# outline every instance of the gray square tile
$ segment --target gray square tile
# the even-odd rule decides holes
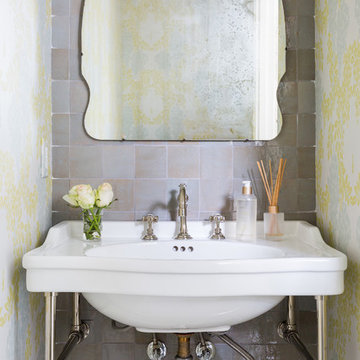
[[[135,146],[131,145],[120,144],[112,146],[103,146],[103,156],[102,160],[103,166],[103,173],[104,177],[113,178],[134,178],[135,174]]]
[[[299,81],[298,84],[298,95],[299,99],[298,100],[299,104],[298,107],[299,113],[305,114],[311,114],[315,113],[315,85],[313,81]]]
[[[305,49],[303,50],[298,50],[297,52],[298,68],[298,79],[301,80],[315,80],[315,53],[314,49]]]
[[[299,0],[301,1],[297,1],[297,11],[299,16],[314,16],[315,10],[315,0]]]
[[[70,93],[70,89],[69,82],[67,81],[52,81],[52,109],[53,113],[69,113],[70,107],[69,108]]]
[[[102,177],[102,168],[101,163],[97,160],[102,157],[102,148],[100,147],[87,146],[87,147],[72,146],[70,149],[70,174],[71,178],[97,178]]]
[[[301,49],[314,49],[315,47],[315,28],[314,17],[312,16],[299,16],[298,19],[298,48]]]
[[[70,39],[70,18],[67,16],[56,16],[52,17],[52,47],[55,48],[68,49],[70,44],[69,37]]]
[[[279,195],[279,203],[278,201],[280,213],[281,212],[287,213],[289,212],[298,210],[298,186],[297,179],[290,179],[284,176],[283,182],[282,184]]]
[[[157,215],[157,211],[161,210],[166,211],[167,208],[166,203],[166,180],[135,180],[135,210],[153,213]]]
[[[199,146],[194,146],[186,144],[182,144],[179,146],[168,146],[168,176],[171,178],[198,178],[200,175],[200,150]]]
[[[52,116],[52,137],[53,145],[69,145],[69,115],[58,114]]]
[[[68,207],[69,207],[66,202],[62,197],[66,194],[67,194],[70,188],[70,181],[67,179],[53,179],[52,198],[52,206],[53,210],[58,211],[68,211]]]
[[[105,360],[119,360],[120,357],[121,359],[122,360],[135,360],[135,345],[133,344],[103,344],[102,349],[102,359]]]
[[[313,211],[316,209],[315,194],[315,179],[299,179],[298,182],[298,206],[297,210],[302,211]]]
[[[315,147],[306,147],[297,149],[298,167],[298,174],[299,178],[315,178]]]
[[[234,178],[249,179],[260,178],[260,174],[257,165],[257,161],[264,160],[266,152],[264,147],[259,146],[247,147],[237,147],[237,146],[233,148],[234,162],[233,168],[234,174]]]
[[[61,212],[53,211],[52,214],[52,226],[53,226],[63,221],[66,221],[71,219],[71,218],[68,211]]]
[[[52,79],[57,80],[67,80],[69,77],[69,50],[67,49],[52,49],[51,53],[52,55],[52,63],[51,67],[52,71]]]
[[[69,16],[69,9],[70,5],[69,4],[69,0],[52,0],[52,15],[59,16]]]
[[[202,179],[200,182],[200,211],[207,211],[214,212],[222,214],[224,213],[228,213],[233,211],[233,183],[232,179]]]
[[[167,176],[166,161],[166,146],[135,146],[135,176],[138,178],[164,178]]]
[[[69,147],[53,147],[52,150],[52,166],[53,178],[68,178],[69,176]]]
[[[202,179],[232,179],[233,171],[233,148],[231,145],[219,143],[211,143],[207,144],[202,144],[200,147],[200,175]]]
[[[297,137],[297,145],[300,146],[313,146],[315,145],[316,123],[315,115],[311,114],[299,114],[298,119],[298,123],[297,128],[298,126]]]

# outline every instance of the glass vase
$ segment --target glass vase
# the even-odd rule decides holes
[[[94,207],[90,209],[83,209],[82,215],[83,217],[83,238],[85,241],[92,242],[99,241],[101,240],[102,226],[102,217],[103,213],[102,209]]]

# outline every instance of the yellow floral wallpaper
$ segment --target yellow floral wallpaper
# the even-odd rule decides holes
[[[316,0],[316,78],[317,130],[316,183],[318,223],[324,237],[331,245],[347,254],[349,261],[349,267],[345,276],[345,294],[329,299],[328,319],[329,323],[329,360],[354,360],[360,358],[360,154],[360,2],[356,0]]]
[[[39,244],[43,239],[50,225],[51,203],[51,178],[42,179],[40,175],[40,159],[42,142],[49,150],[51,139],[51,89],[50,76],[51,6],[50,0],[0,0],[0,168],[0,227],[1,231],[0,246],[0,359],[13,360],[38,360],[43,358],[43,329],[44,317],[42,296],[38,294],[30,294],[26,291],[25,273],[21,265],[22,255]]]

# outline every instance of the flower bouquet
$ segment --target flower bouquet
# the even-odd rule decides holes
[[[101,240],[102,224],[102,217],[103,209],[109,207],[113,202],[113,192],[111,185],[108,183],[102,183],[97,189],[93,189],[90,185],[79,184],[71,188],[68,194],[64,195],[63,198],[72,208],[82,208],[83,224],[83,229],[84,239],[88,241],[97,241]]]

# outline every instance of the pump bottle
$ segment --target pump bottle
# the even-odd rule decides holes
[[[257,208],[257,199],[252,190],[251,181],[243,181],[242,186],[242,193],[236,200],[236,237],[241,239],[250,238],[252,239],[256,237],[256,230]]]

